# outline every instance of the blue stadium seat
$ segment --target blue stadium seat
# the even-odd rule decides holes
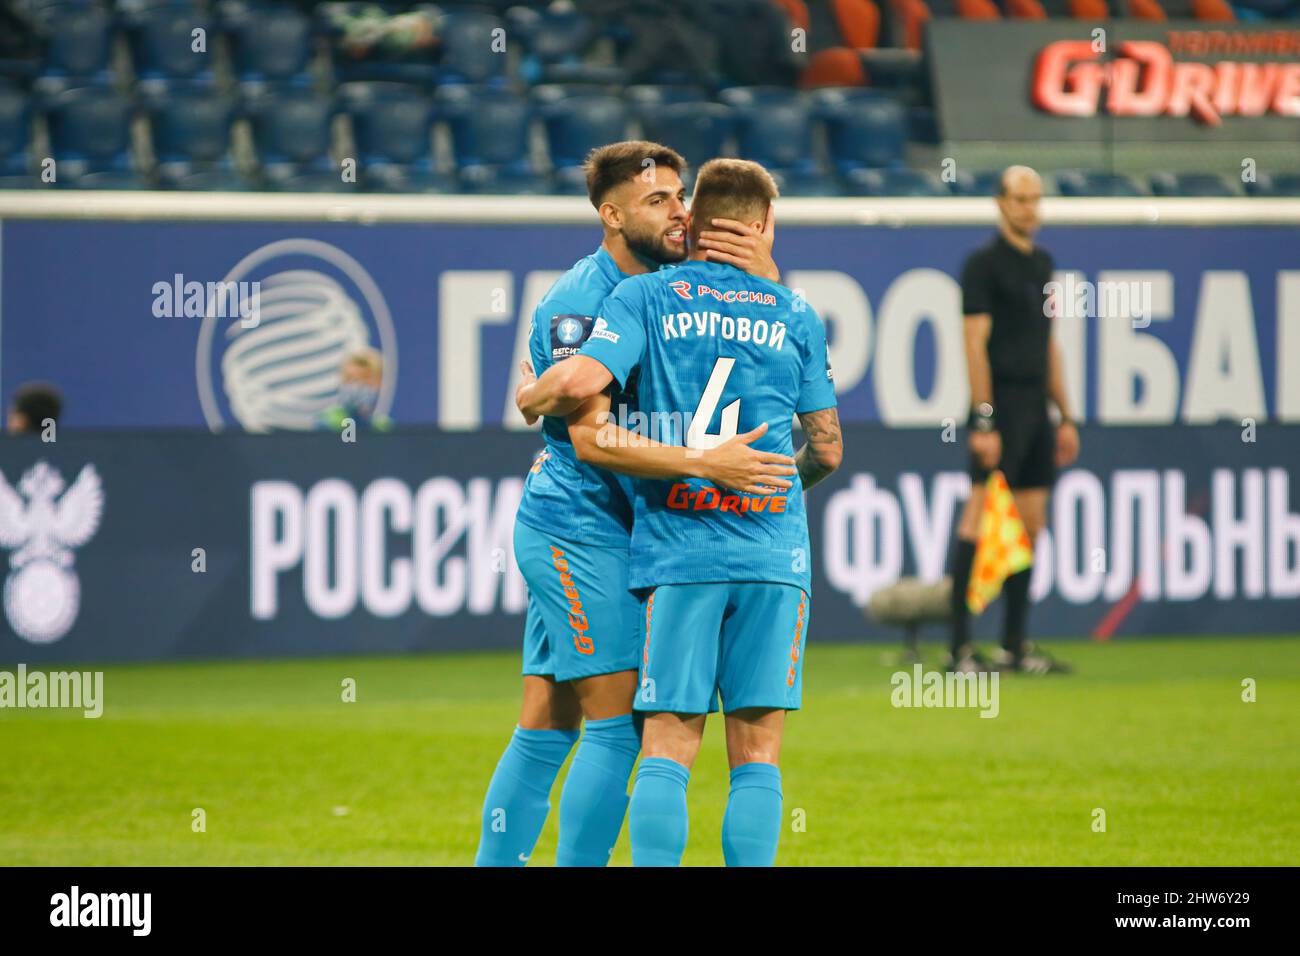
[[[43,104],[49,135],[52,157],[55,161],[56,184],[61,187],[124,188],[139,184],[132,167],[130,148],[130,123],[134,110],[132,102],[117,92],[103,87],[85,87],[65,90],[46,99]]]
[[[1262,174],[1258,176],[1256,183],[1246,184],[1246,191],[1253,196],[1300,197],[1300,173]]]
[[[823,173],[815,168],[793,169],[784,169],[768,168],[778,186],[780,195],[784,197],[819,197],[838,196],[843,192],[842,187],[835,177]]]
[[[260,173],[259,182],[272,189],[283,191],[352,191],[356,184],[344,182],[340,170],[331,160],[332,124],[336,109],[334,99],[301,90],[281,90],[250,97],[247,103],[247,111],[252,121],[253,140]]]
[[[823,172],[812,153],[812,113],[808,102],[801,94],[783,88],[751,87],[726,89],[720,92],[719,98],[732,108],[736,128],[738,153],[743,158],[756,161],[767,167],[777,180],[784,196],[834,195],[839,189],[833,178]]]
[[[541,84],[530,88],[527,92],[528,98],[537,113],[561,101],[580,96],[595,96],[608,95],[610,91],[604,84],[581,83],[563,84],[556,84]]]
[[[587,94],[568,97],[542,107],[541,114],[544,123],[551,162],[557,168],[582,164],[591,149],[627,138],[628,111],[624,102],[614,95]]]
[[[312,83],[308,68],[311,55],[311,24],[307,17],[290,7],[253,5],[237,0],[225,0],[219,8],[221,26],[230,41],[233,68],[239,82],[250,93],[258,93],[268,84],[307,86]]]
[[[1058,191],[1063,197],[1124,197],[1145,195],[1134,179],[1122,174],[1105,172],[1083,171],[1066,171],[1057,174],[1056,178]]]
[[[536,9],[516,5],[507,11],[506,18],[511,37],[518,37],[524,50],[519,69],[521,79],[527,84],[590,82],[619,85],[626,74],[618,67],[591,65],[583,61],[583,54],[595,38],[597,30],[591,20],[576,10]]]
[[[505,41],[505,23],[497,16],[472,10],[450,12],[443,20],[439,31],[442,44],[439,77],[441,83],[489,84],[494,85],[504,82],[505,74],[506,54],[500,47]]]
[[[848,194],[879,197],[922,197],[951,195],[946,185],[930,174],[912,169],[878,169],[858,168],[849,171],[846,176]]]
[[[95,5],[66,3],[51,7],[46,11],[49,40],[41,73],[35,82],[35,89],[46,96],[71,88],[92,85],[108,85],[113,81],[109,70],[112,48],[112,22],[110,14],[104,9]]]
[[[518,195],[543,195],[553,192],[550,179],[546,176],[531,172],[518,171],[509,167],[480,166],[468,166],[460,170],[460,181],[461,191],[474,194]]]
[[[432,153],[432,131],[434,112],[433,100],[417,88],[395,83],[346,84],[338,89],[338,95],[351,119],[364,188],[388,192],[452,192],[456,189],[451,179],[435,172]]]
[[[1241,194],[1219,175],[1208,173],[1154,173],[1150,178],[1152,193],[1157,196],[1174,197],[1232,197]]]
[[[59,185],[77,189],[98,190],[138,190],[150,188],[150,184],[130,170],[103,170],[83,174],[71,182],[67,182],[60,178]]]
[[[701,87],[674,85],[639,84],[626,87],[623,92],[624,98],[637,117],[643,116],[646,109],[654,109],[673,104],[710,102],[711,98],[709,92]]]
[[[538,173],[529,157],[529,130],[533,109],[522,97],[503,89],[464,86],[445,86],[436,91],[435,100],[439,113],[448,120],[454,157],[464,188],[468,191],[492,192],[493,185],[510,192],[544,192],[550,189],[550,182]]]
[[[22,90],[9,84],[0,84],[0,177],[17,177],[16,182],[30,173],[30,151],[32,136],[30,99]]]
[[[151,144],[156,162],[159,184],[165,188],[233,188],[240,182],[229,159],[232,127],[237,115],[236,103],[232,98],[217,91],[193,90],[174,90],[168,96],[149,103]]]
[[[995,195],[998,190],[1002,174],[1000,170],[981,171],[972,173],[959,170],[950,185],[952,193],[959,196],[987,197]]]
[[[556,170],[553,179],[553,192],[562,195],[588,196],[585,173],[581,167],[571,166]]]
[[[731,112],[729,107],[718,103],[673,103],[658,107],[646,107],[641,114],[641,123],[645,138],[669,146],[684,156],[691,166],[697,167],[710,159],[723,155],[725,142],[731,130]]]
[[[868,88],[825,88],[816,92],[815,101],[818,115],[826,124],[828,146],[832,161],[841,176],[860,168],[886,168],[902,166],[907,138],[907,113],[899,103],[888,95]]]
[[[212,65],[214,58],[212,25],[208,17],[195,7],[186,3],[155,3],[143,7],[129,18],[127,34],[131,45],[135,73],[142,93],[166,95],[168,85],[176,85],[178,81],[207,86],[213,83]],[[195,51],[193,32],[196,28],[205,31],[205,50]]]

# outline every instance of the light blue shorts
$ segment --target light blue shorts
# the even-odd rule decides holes
[[[797,710],[801,707],[803,663],[811,613],[810,599],[805,591],[793,585],[757,582],[664,585],[654,588],[645,602],[639,690],[633,706],[639,711],[698,714],[710,711],[720,693],[724,713],[751,707]]]
[[[517,520],[514,537],[515,557],[529,590],[523,647],[523,675],[553,675],[559,681],[637,669],[641,654],[641,603],[627,591],[629,556],[627,548],[594,546],[557,538]]]

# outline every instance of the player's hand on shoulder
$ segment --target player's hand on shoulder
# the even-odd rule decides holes
[[[766,422],[751,431],[737,435],[715,448],[701,452],[699,476],[718,486],[753,494],[768,494],[789,489],[793,484],[786,476],[796,474],[793,458],[782,454],[757,450],[750,446],[768,431]]]
[[[772,257],[772,250],[774,239],[774,206],[769,206],[767,218],[762,230],[736,220],[717,218],[711,220],[712,229],[700,231],[699,247],[705,251],[708,261],[730,263],[750,274],[779,282],[780,272]]]

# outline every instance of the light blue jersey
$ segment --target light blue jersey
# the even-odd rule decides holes
[[[580,352],[603,363],[622,387],[635,375],[638,406],[654,439],[695,448],[711,448],[766,421],[769,429],[754,448],[792,455],[792,415],[836,406],[823,324],[806,302],[781,285],[749,275],[728,264],[690,261],[676,268],[626,279],[608,297]],[[802,485],[797,481],[788,491],[766,496],[727,492],[696,480],[636,480],[630,585],[634,588],[726,581],[754,581],[788,584],[808,592],[810,584],[810,554]]]
[[[627,546],[632,522],[631,479],[578,461],[563,418],[547,416],[543,420],[544,449],[527,477],[517,519],[530,526],[572,541],[580,541],[602,546]],[[529,340],[531,361],[539,377],[553,364],[576,353],[591,332],[603,301],[626,276],[603,247],[580,260],[553,285],[534,312]],[[614,407],[632,403],[626,396],[614,396]]]

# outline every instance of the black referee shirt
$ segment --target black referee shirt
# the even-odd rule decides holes
[[[1025,255],[999,233],[994,239],[971,254],[964,264],[961,276],[963,315],[990,314],[992,321],[987,348],[994,388],[1000,385],[1036,385],[1046,389],[1048,374],[1048,351],[1051,333],[1051,319],[1045,314],[1046,288],[1052,278],[1053,261],[1049,253],[1038,246]]]

